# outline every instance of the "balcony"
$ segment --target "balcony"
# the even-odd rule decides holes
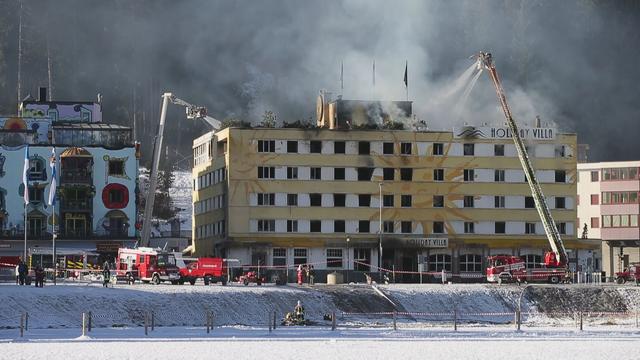
[[[79,200],[75,199],[71,200],[62,199],[60,206],[61,211],[68,212],[91,212],[93,209],[93,202],[91,198],[87,199],[83,199]]]

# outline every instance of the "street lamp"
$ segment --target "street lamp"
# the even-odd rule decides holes
[[[349,276],[350,260],[350,256],[349,247],[350,237],[348,236],[346,237],[347,251],[347,258],[346,275],[347,285],[349,282]]]
[[[379,275],[381,275],[382,263],[382,253],[383,249],[382,245],[383,233],[382,212],[383,202],[383,197],[382,192],[383,182],[380,182],[379,185],[379,238],[378,261],[378,269],[379,277],[380,281],[383,278]]]

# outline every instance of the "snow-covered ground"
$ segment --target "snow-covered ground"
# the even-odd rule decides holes
[[[504,327],[483,327],[464,329],[457,331],[445,328],[403,330],[359,328],[331,330],[323,328],[278,328],[271,333],[265,328],[243,328],[237,327],[215,328],[208,335],[203,327],[170,327],[157,329],[145,336],[142,328],[95,329],[85,337],[80,337],[79,329],[54,330],[48,329],[27,331],[25,338],[19,339],[15,330],[0,330],[0,357],[7,359],[52,359],[66,357],[71,353],[75,357],[88,357],[94,359],[133,359],[142,357],[152,359],[202,359],[221,358],[244,359],[491,359],[497,358],[520,359],[630,359],[637,358],[640,334],[636,329],[612,328],[604,330],[588,330],[580,332],[571,328],[528,328],[520,332]]]

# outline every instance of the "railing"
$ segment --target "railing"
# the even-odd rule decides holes
[[[83,200],[68,200],[62,199],[61,204],[60,202],[60,207],[62,211],[91,211],[93,208],[93,203],[91,199]]]
[[[88,183],[92,183],[92,172],[83,171],[63,170],[61,173],[60,178],[61,184],[70,183],[82,183],[80,184]]]

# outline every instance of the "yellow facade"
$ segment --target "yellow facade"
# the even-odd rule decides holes
[[[393,205],[381,208],[383,222],[393,221],[393,233],[384,230],[382,237],[383,266],[416,267],[417,256],[444,253],[451,255],[451,271],[460,270],[454,259],[466,253],[482,255],[501,253],[521,254],[521,249],[539,255],[549,247],[536,209],[524,206],[530,192],[511,139],[465,138],[448,131],[417,132],[401,130],[351,130],[264,128],[246,129],[228,128],[194,141],[194,148],[209,149],[206,159],[194,167],[194,205],[216,196],[224,196],[224,202],[208,211],[196,211],[193,218],[193,239],[196,255],[234,255],[233,249],[245,249],[235,254],[245,263],[255,262],[257,252],[263,264],[271,264],[270,248],[317,248],[309,258],[321,263],[329,248],[345,248],[347,255],[351,254],[349,247],[367,247],[371,249],[370,262],[376,266],[379,246],[380,182],[383,195],[393,195]],[[552,202],[556,198],[564,198],[558,210],[551,205],[553,218],[566,229],[564,237],[566,248],[576,251],[595,247],[576,239],[576,163],[577,143],[575,134],[556,134],[552,140],[528,140],[527,144],[545,196]],[[448,239],[447,248],[407,248],[406,238],[435,238]],[[288,194],[305,197],[309,194],[321,194],[321,206],[282,204],[282,197]],[[288,220],[297,220],[296,225],[320,221],[322,230],[318,232],[303,231],[289,232],[282,225]],[[223,180],[206,182],[207,187],[196,184],[211,173],[224,168],[226,175]],[[353,177],[360,167],[374,169],[371,178],[362,182]],[[274,194],[276,201],[262,206],[255,203],[256,194]],[[274,178],[258,179],[259,167],[274,168]],[[346,194],[346,207],[332,206],[334,194]],[[312,179],[301,174],[312,168],[320,168],[320,179]],[[353,203],[356,197],[371,195],[369,207]],[[270,228],[271,224],[263,222],[271,231],[256,230],[263,220],[275,220],[275,229]],[[298,179],[287,179],[287,167],[299,169]],[[368,220],[371,224],[368,233],[352,226]],[[494,156],[495,144],[504,144],[505,156]],[[394,180],[384,180],[383,168],[393,168]],[[412,169],[411,180],[400,180],[402,169]],[[321,153],[311,153],[310,143],[320,141]],[[399,228],[402,221],[411,221],[411,234]],[[496,196],[504,196],[505,208],[495,208]],[[505,234],[496,234],[496,222],[505,222]],[[443,169],[444,177],[440,182],[434,179],[434,169]],[[345,142],[345,153],[335,153],[336,142]],[[344,169],[345,179],[335,180],[335,168]],[[434,207],[434,196],[443,196],[444,207]],[[552,180],[557,169],[565,176],[563,183]],[[346,222],[344,231],[335,232],[336,220]],[[535,234],[526,234],[525,223],[535,224]],[[465,144],[472,144],[474,155],[464,155]],[[364,143],[369,143],[370,154],[359,153]],[[474,170],[472,179],[465,180],[465,170]],[[496,170],[504,171],[502,181],[496,181]],[[442,146],[442,155],[434,155],[434,146]],[[409,198],[410,206],[402,206],[402,195]],[[434,226],[444,225],[444,231],[434,234]],[[559,146],[563,149],[561,157],[554,153]],[[205,227],[225,222],[212,230]],[[292,152],[289,142],[297,144]]]

